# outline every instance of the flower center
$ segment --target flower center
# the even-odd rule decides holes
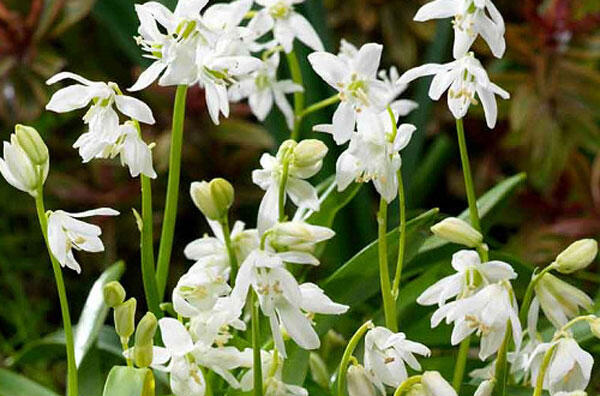
[[[292,11],[294,9],[289,5],[284,2],[285,1],[280,1],[275,4],[269,8],[269,14],[275,19],[284,19],[288,17]]]

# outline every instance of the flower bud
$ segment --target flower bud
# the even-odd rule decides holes
[[[598,245],[596,241],[592,239],[583,239],[573,243],[561,253],[557,257],[555,261],[555,267],[557,271],[565,274],[569,274],[579,270],[585,268],[592,263],[596,256],[598,251]]]
[[[200,211],[210,220],[220,220],[226,215],[234,200],[234,190],[231,184],[223,178],[217,178],[208,182],[204,181],[191,183],[190,192],[193,201]]]
[[[596,318],[590,321],[589,322],[590,329],[592,333],[596,338],[600,339],[600,318],[598,317],[596,317]]]
[[[35,128],[28,126],[17,124],[15,127],[15,131],[16,139],[21,148],[22,148],[31,160],[34,165],[45,165],[49,160],[49,155],[48,148]]]
[[[326,389],[329,387],[329,378],[330,376],[326,365],[320,355],[312,351],[309,356],[309,366],[312,377],[315,382],[321,386]]]
[[[157,320],[154,314],[148,311],[143,317],[138,324],[135,335],[135,346],[153,344],[153,340],[157,329]]]
[[[425,392],[425,394],[434,396],[451,395],[456,395],[456,393],[450,384],[443,378],[439,372],[435,371],[427,371],[423,373],[421,383]]]
[[[114,308],[118,306],[123,303],[124,299],[125,299],[126,293],[124,289],[121,284],[117,281],[113,281],[108,283],[104,286],[103,291],[104,301],[109,307]]]
[[[312,225],[298,221],[287,222],[279,223],[272,228],[270,239],[271,246],[277,250],[283,250],[305,251],[309,252],[313,250],[315,244],[332,238],[335,234],[332,230],[326,227]]]
[[[431,231],[437,236],[453,243],[464,245],[471,248],[475,248],[481,245],[483,241],[483,237],[481,233],[476,230],[468,223],[456,217],[449,217],[431,227]]]
[[[276,156],[278,161],[281,162],[285,159],[283,158],[286,157],[291,154],[298,144],[296,141],[292,140],[286,140],[281,144],[279,148]]]
[[[327,146],[319,140],[313,139],[308,139],[300,142],[297,145],[294,149],[294,155],[293,166],[300,168],[307,167],[311,167],[323,160],[328,151]]]
[[[128,339],[134,333],[135,323],[136,299],[132,297],[114,309],[114,316],[115,328],[116,332],[120,337]]]
[[[377,394],[365,368],[360,365],[352,365],[348,368],[347,375],[347,387],[349,396],[376,396]]]
[[[147,345],[135,346],[133,350],[134,360],[136,366],[141,368],[150,366],[152,362],[153,358],[153,347],[152,343]]]

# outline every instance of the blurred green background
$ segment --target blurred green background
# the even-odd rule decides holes
[[[465,123],[478,194],[483,193],[502,180],[523,170],[529,175],[526,184],[485,224],[489,227],[488,243],[507,257],[519,257],[526,268],[549,263],[562,248],[579,237],[600,237],[600,2],[596,0],[496,0],[507,23],[507,53],[503,60],[494,60],[479,40],[475,47],[487,66],[493,80],[512,94],[511,101],[500,102],[500,121],[494,132],[486,129],[480,108],[473,106]],[[131,0],[0,0],[0,131],[2,140],[8,139],[15,123],[30,123],[42,133],[51,150],[51,170],[47,183],[47,207],[77,211],[106,205],[121,210],[121,217],[101,219],[106,254],[79,254],[83,274],[64,271],[73,316],[77,318],[93,281],[112,263],[122,258],[128,266],[123,279],[129,294],[139,297],[141,312],[144,308],[139,264],[139,236],[131,208],[140,208],[138,183],[115,161],[95,160],[83,166],[72,144],[83,129],[80,112],[59,115],[42,110],[56,87],[47,87],[43,81],[60,70],[69,70],[93,80],[114,81],[124,88],[129,87],[146,64],[133,39],[138,25]],[[33,200],[2,182],[0,193],[0,367],[9,366],[54,389],[61,389],[65,370],[60,348],[52,358],[35,356],[16,360],[22,348],[60,328],[60,316],[52,274],[35,218]],[[253,226],[262,191],[252,184],[250,175],[263,151],[273,151],[288,133],[276,109],[263,125],[257,124],[244,103],[232,106],[232,117],[217,128],[208,119],[202,90],[194,86],[188,94],[180,205],[170,280],[171,286],[190,264],[182,254],[184,245],[208,231],[207,225],[186,194],[190,182],[220,176],[233,182],[237,194],[232,216]],[[383,66],[395,65],[402,71],[425,62],[449,62],[452,33],[449,20],[415,24],[411,18],[424,0],[307,0],[300,8],[320,33],[329,51],[337,52],[340,37],[358,45],[373,40],[385,45]],[[428,80],[414,84],[404,96],[418,101],[421,107],[405,120],[418,125],[418,132],[402,156],[411,216],[431,207],[439,207],[442,213],[457,214],[466,206],[453,122],[444,102],[432,103],[427,96]],[[376,237],[376,197],[370,185],[364,186],[333,224],[338,235],[324,253],[323,265],[308,276],[321,281]],[[154,157],[159,179],[153,183],[156,239],[160,232],[168,160],[170,119],[174,89],[154,86],[137,95],[151,105],[158,123],[143,130],[147,142],[155,141]],[[307,49],[298,45],[309,104],[332,94],[306,64]],[[580,276],[580,285],[596,298],[600,276],[597,263]],[[317,136],[331,147],[320,179],[334,173],[336,155],[340,152],[328,135]],[[309,126],[330,118],[330,109],[308,119],[303,126],[302,137],[316,137]],[[91,372],[119,360],[114,357],[89,363]],[[356,310],[366,314],[379,305],[375,297]],[[357,322],[341,323],[341,333],[349,332]],[[162,1],[172,9],[175,0]]]

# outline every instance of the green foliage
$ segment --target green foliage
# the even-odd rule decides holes
[[[45,388],[21,375],[0,368],[0,396],[13,396],[17,395],[38,396],[58,396],[58,394],[46,388]]]

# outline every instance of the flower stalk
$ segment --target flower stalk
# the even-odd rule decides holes
[[[519,314],[519,318],[522,323],[526,323],[528,313],[534,294],[535,287],[546,273],[547,273],[556,267],[552,264],[546,267],[541,271],[537,274],[534,275],[527,288],[520,310]]]
[[[187,85],[178,85],[174,104],[169,166],[169,171],[165,206],[157,264],[156,278],[159,300],[164,296],[169,269],[175,228],[179,190],[181,161],[181,155],[183,139],[183,131],[185,115],[185,108],[187,89]]]
[[[543,359],[538,376],[536,380],[536,385],[534,391],[533,396],[542,396],[543,391],[543,387],[545,375],[549,365],[552,359],[553,354],[558,344],[554,344],[547,350],[543,358]]]
[[[341,360],[338,374],[337,389],[337,396],[344,396],[345,392],[344,392],[346,380],[346,375],[348,366],[350,362],[353,358],[353,353],[361,339],[369,329],[373,328],[373,324],[370,320],[366,322],[357,330],[348,343],[344,352]]]
[[[44,205],[43,194],[43,188],[40,187],[35,198],[36,209],[38,219],[51,262],[58,292],[65,336],[67,359],[67,396],[78,396],[78,385],[77,368],[75,359],[73,331],[71,321],[68,302],[62,271],[60,265],[52,253],[48,241],[47,219]]]
[[[253,359],[253,396],[263,396],[262,371],[260,338],[260,318],[258,297],[255,291],[251,290],[251,315],[252,337]]]
[[[231,267],[230,279],[233,287],[237,273],[238,269],[238,262],[231,239],[231,233],[229,225],[228,215],[226,214],[220,222],[222,229],[224,238],[224,242],[227,252],[229,260]]]
[[[394,393],[394,396],[400,396],[405,393],[409,391],[412,386],[420,383],[422,379],[422,375],[417,375],[410,377],[404,381],[402,383],[396,390]]]
[[[297,140],[299,136],[301,120],[301,115],[304,109],[305,100],[304,91],[294,92],[294,114],[295,116],[293,128],[291,132],[291,140]],[[303,79],[298,59],[294,50],[287,54],[287,58],[290,74],[294,83],[303,86]]]
[[[377,216],[378,226],[378,244],[380,283],[381,292],[384,306],[385,322],[387,328],[394,332],[397,332],[397,326],[396,313],[394,301],[392,294],[387,255],[387,203],[384,198],[381,197],[379,211]]]

